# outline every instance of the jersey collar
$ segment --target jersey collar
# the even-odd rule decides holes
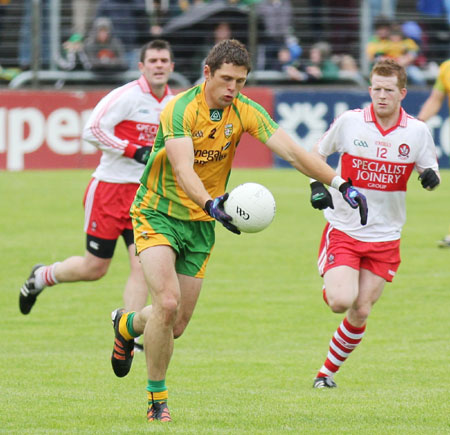
[[[159,98],[154,94],[153,93],[149,84],[144,75],[141,75],[138,80],[138,83],[142,91],[142,92],[151,94],[158,102],[161,102],[167,95],[171,95],[172,93],[168,85],[166,84],[164,93],[161,98]]]
[[[372,104],[364,109],[364,118],[365,122],[373,122],[382,135],[385,136],[394,130],[399,127],[407,127],[407,118],[408,116],[405,110],[400,106],[400,111],[398,119],[395,125],[387,130],[383,129],[376,119],[375,112],[374,114],[373,104]]]

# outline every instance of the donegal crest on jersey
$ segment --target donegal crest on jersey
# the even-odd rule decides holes
[[[169,139],[191,137],[194,148],[194,169],[202,181],[206,189],[213,198],[224,193],[236,150],[243,133],[247,132],[264,143],[268,140],[278,127],[263,107],[240,93],[228,108],[210,110],[205,101],[204,90],[204,83],[178,95],[168,104],[161,114],[160,125],[150,158],[141,179],[141,185],[134,204],[139,208],[152,208],[181,220],[212,220],[209,216],[187,196],[178,184],[165,150],[165,141]]]

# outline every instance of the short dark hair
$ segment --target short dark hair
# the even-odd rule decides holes
[[[141,48],[140,55],[140,62],[144,62],[147,50],[153,49],[158,50],[168,50],[170,55],[170,59],[173,63],[174,59],[173,52],[169,42],[160,39],[156,39],[147,43]]]
[[[398,79],[398,86],[400,90],[406,87],[407,79],[407,74],[405,68],[397,63],[394,59],[385,59],[377,62],[373,67],[370,76],[371,81],[374,74],[386,77],[396,76]]]
[[[392,20],[388,17],[383,15],[381,15],[377,17],[374,22],[374,28],[377,29],[385,27],[387,28],[391,28],[392,24]]]
[[[247,69],[247,73],[251,71],[251,61],[250,56],[244,44],[234,39],[227,39],[216,44],[210,51],[204,63],[209,66],[211,75],[214,75],[215,71],[221,68],[224,63],[232,64],[238,66],[243,66]]]

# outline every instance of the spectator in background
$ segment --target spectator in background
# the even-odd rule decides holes
[[[153,37],[159,37],[161,34],[164,26],[169,20],[186,11],[190,8],[189,2],[185,0],[146,0],[146,11],[149,18],[150,26],[150,35]]]
[[[304,81],[307,75],[300,70],[300,58],[302,51],[301,47],[298,53],[294,53],[290,50],[288,46],[284,46],[279,50],[277,55],[278,63],[275,69],[286,73],[287,77],[293,80],[300,81]]]
[[[427,55],[429,61],[439,63],[444,59],[449,57],[450,30],[449,27],[450,20],[449,16],[450,10],[449,0],[417,0],[417,11],[420,12],[425,19],[426,25],[425,31],[429,37],[429,49]]]
[[[278,54],[278,58],[281,65],[281,69],[286,72],[289,78],[298,81],[306,82],[331,81],[339,79],[339,67],[331,58],[331,46],[326,42],[322,41],[316,43],[310,48],[308,61],[303,62],[299,62],[299,59],[293,59],[287,47],[282,48]]]
[[[22,71],[16,67],[4,67],[0,64],[0,82],[4,80],[5,81],[9,81],[18,75]],[[10,4],[11,0],[0,0],[0,36],[4,25],[7,19],[7,6]]]
[[[57,60],[58,67],[64,70],[69,71],[80,69],[85,70],[91,70],[91,65],[84,49],[83,38],[81,34],[75,33],[70,36],[68,40],[63,43],[63,48],[62,53]]]
[[[23,3],[23,14],[20,26],[19,37],[19,50],[18,48],[19,65],[21,69],[26,70],[30,68],[32,63],[32,26],[33,3],[32,0],[25,0]],[[40,57],[40,67],[47,68],[50,64],[50,35],[49,31],[50,27],[50,0],[41,0],[40,17],[41,36]]]
[[[203,73],[205,60],[209,52],[213,46],[221,41],[232,38],[232,29],[231,24],[226,21],[223,21],[216,24],[211,35],[204,44],[200,47],[196,53],[193,58],[192,68],[194,74],[200,75],[200,78],[196,81],[199,83],[203,81],[204,79]]]
[[[71,4],[72,12],[72,34],[81,35],[82,38],[86,37],[89,29],[91,28],[95,15],[97,6],[98,4],[98,0],[72,0]]]
[[[366,47],[366,52],[368,60],[373,64],[377,61],[377,59],[384,56],[388,49],[391,42],[390,41],[391,26],[392,24],[390,19],[383,16],[379,16],[376,20],[374,25],[375,29],[374,35],[372,37],[369,41]]]
[[[330,44],[324,41],[315,43],[311,48],[309,55],[309,60],[307,61],[305,71],[310,81],[325,80],[335,80],[339,78],[339,67],[331,58],[331,48]]]
[[[387,51],[385,55],[396,60],[398,64],[402,66],[406,69],[409,81],[413,84],[424,86],[427,84],[423,72],[415,63],[419,53],[420,49],[416,42],[409,38],[406,38],[403,33],[402,28],[399,24],[393,24],[391,28],[390,37],[389,36],[390,42]]]
[[[105,17],[110,18],[114,29],[114,34],[123,44],[127,63],[130,68],[134,68],[138,62],[139,52],[139,47],[150,37],[149,28],[149,19],[147,15],[146,4],[146,0],[100,0],[95,17]]]
[[[403,33],[401,26],[393,23],[385,17],[380,17],[375,24],[375,34],[369,42],[366,48],[367,55],[372,64],[385,58],[393,58],[402,66],[406,69],[408,76],[408,80],[413,84],[424,86],[426,83],[425,77],[423,72],[415,63],[419,53],[420,48],[415,41],[410,38],[406,38]]]
[[[62,45],[62,49],[57,62],[59,68],[70,71],[80,69],[89,70],[91,67],[84,50],[84,43],[83,41],[92,25],[92,22],[94,18],[98,0],[72,0],[71,4],[72,12],[72,34]]]
[[[378,17],[382,16],[386,17],[390,19],[394,19],[395,17],[397,5],[397,0],[369,0],[370,14],[371,19],[375,18],[375,21]],[[373,24],[370,29],[373,30]]]
[[[85,43],[85,51],[92,71],[103,73],[117,73],[126,70],[128,66],[124,56],[124,51],[123,46],[120,40],[113,36],[113,30],[111,20],[105,17],[100,17],[95,20],[89,36]]]
[[[407,21],[402,24],[402,31],[404,36],[414,41],[419,47],[419,51],[415,61],[415,64],[424,69],[429,67],[429,63],[425,54],[427,42],[427,35],[425,35],[418,23],[414,21]]]
[[[341,54],[337,55],[333,55],[332,60],[338,65],[339,69],[339,78],[342,80],[350,80],[357,83],[361,86],[367,86],[367,82],[361,73],[357,63],[354,57],[349,54]]]
[[[281,48],[288,43],[288,39],[292,34],[292,18],[293,14],[291,0],[262,0],[257,6],[257,12],[263,19],[265,27],[265,35],[263,35],[263,42],[260,46],[260,52],[258,55],[258,69],[275,69],[278,62],[278,53]]]

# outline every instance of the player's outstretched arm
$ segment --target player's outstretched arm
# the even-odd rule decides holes
[[[283,128],[279,127],[275,132],[268,140],[266,144],[270,149],[298,170],[304,174],[327,185],[331,185],[331,182],[337,174],[328,164],[318,157],[310,153],[294,141]]]
[[[366,197],[356,189],[352,187],[351,182],[343,180],[325,161],[325,157],[318,154],[317,151],[309,152],[295,142],[282,128],[278,128],[265,144],[282,158],[290,163],[301,172],[322,183],[328,184],[341,192],[345,201],[353,208],[359,208],[362,226],[367,223],[368,210]]]
[[[445,93],[437,89],[433,89],[430,95],[425,102],[422,107],[417,117],[419,120],[426,121],[433,116],[438,113],[445,99]]]

